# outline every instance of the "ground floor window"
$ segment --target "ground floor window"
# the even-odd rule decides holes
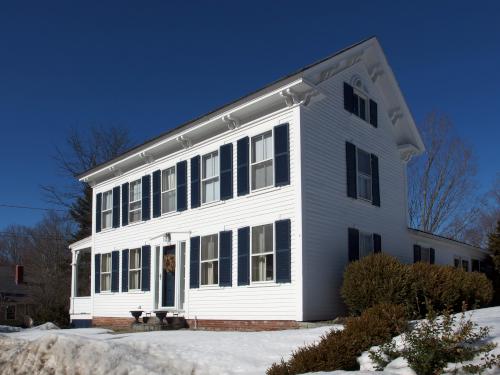
[[[252,282],[266,281],[270,281],[274,280],[274,251],[273,228],[273,224],[268,224],[264,225],[258,226],[252,228],[251,246],[252,250],[251,272],[252,278]]]
[[[219,263],[218,238],[217,234],[210,235],[201,237],[201,255],[200,259],[201,271],[201,285],[217,285],[218,283]]]
[[[6,308],[5,315],[5,319],[8,320],[15,320],[16,318],[16,305],[7,305]]]
[[[468,272],[469,270],[469,260],[458,256],[455,256],[454,259],[454,264],[455,268],[461,268],[465,271]]]
[[[102,254],[101,257],[101,291],[110,291],[111,289],[111,253],[107,253],[109,254]]]
[[[141,248],[131,249],[129,257],[129,290],[138,290],[142,288],[140,284],[141,280]]]

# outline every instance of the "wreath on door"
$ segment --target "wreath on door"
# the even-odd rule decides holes
[[[174,254],[169,254],[164,257],[164,269],[166,272],[173,273],[175,272],[176,263]]]

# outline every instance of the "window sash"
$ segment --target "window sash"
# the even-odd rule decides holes
[[[101,229],[106,229],[111,227],[112,225],[112,210],[113,206],[112,203],[112,199],[113,195],[112,190],[110,190],[103,193],[101,212]]]
[[[275,269],[275,256],[274,233],[274,224],[266,224],[263,225],[252,227],[251,242],[251,260],[250,264],[251,280],[253,282],[263,282],[274,281]]]
[[[357,181],[358,197],[365,200],[372,201],[372,180],[371,159],[371,155],[367,152],[361,149],[357,148]]]
[[[373,234],[359,231],[359,256],[360,258],[373,254],[374,251],[373,246]]]
[[[273,143],[272,144],[273,136],[272,131],[270,131],[265,133],[252,137],[251,146],[251,184],[252,190],[256,190],[273,185],[274,177],[274,173],[273,164],[274,160]]]
[[[426,247],[421,247],[421,256],[420,261],[426,263],[430,263],[430,248]]]
[[[110,253],[106,254],[102,254],[101,257],[101,291],[110,291],[111,289],[111,269],[112,267],[111,262],[112,262]]]
[[[169,212],[176,211],[176,168],[177,167],[173,166],[162,171],[161,194],[161,206],[162,214]]]
[[[354,104],[353,113],[357,116],[366,121],[368,121],[369,117],[369,99],[363,94],[356,90],[355,89],[353,96],[353,102]]]
[[[129,224],[141,220],[142,204],[142,183],[140,179],[130,183],[129,196]]]
[[[131,249],[129,253],[129,271],[128,275],[129,279],[129,290],[141,290],[141,279],[142,263],[141,248]]]
[[[7,305],[5,311],[5,319],[8,320],[15,320],[16,318],[16,305]]]
[[[219,167],[219,158],[218,151],[214,151],[214,152],[207,154],[202,157],[202,203],[207,203],[220,200],[220,182],[219,178],[220,174]]]
[[[200,281],[201,285],[218,285],[219,268],[219,243],[218,234],[209,235],[201,237],[200,260]]]

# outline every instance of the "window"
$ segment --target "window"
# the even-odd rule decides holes
[[[461,268],[465,271],[468,272],[469,270],[469,260],[463,258],[458,256],[455,256],[454,259],[454,267],[457,268]]]
[[[129,290],[136,290],[141,289],[141,248],[131,249],[129,253]]]
[[[202,203],[208,203],[214,201],[218,201],[220,197],[219,167],[219,161],[218,150],[209,154],[203,156],[202,161]]]
[[[129,196],[129,222],[131,223],[136,222],[141,220],[142,202],[142,186],[141,179],[139,179],[130,183]]]
[[[371,155],[368,153],[358,148],[357,151],[357,176],[358,196],[362,199],[370,201],[372,200],[372,182],[371,159]]]
[[[461,262],[459,257],[454,257],[454,266],[455,268],[459,268],[460,266],[460,264]]]
[[[273,158],[272,135],[271,131],[252,138],[251,151],[251,170],[252,190],[256,190],[262,188],[273,185]]]
[[[482,265],[480,260],[476,259],[472,259],[471,262],[471,271],[474,272],[482,272]]]
[[[430,255],[431,251],[430,248],[427,248],[421,247],[421,259],[420,261],[424,263],[431,263],[431,259]]]
[[[373,243],[373,236],[371,233],[363,232],[359,231],[359,257],[361,258],[370,255],[374,252]]]
[[[162,171],[162,177],[161,198],[162,202],[161,204],[162,210],[162,214],[176,210],[176,171],[175,166],[170,168],[169,168]]]
[[[110,291],[111,289],[111,253],[107,253],[109,254],[102,254],[101,257],[101,291]]]
[[[462,267],[464,271],[468,272],[469,270],[469,261],[464,259],[462,259]]]
[[[214,285],[218,284],[218,263],[219,265],[218,256],[218,234],[201,237],[201,285]]]
[[[353,113],[364,120],[367,121],[369,112],[369,104],[368,106],[369,101],[364,95],[357,91],[354,91],[353,96]]]
[[[251,263],[252,273],[252,282],[267,281],[272,281],[274,278],[274,252],[273,229],[273,224],[268,224],[266,225],[258,226],[252,228],[252,236],[251,241],[252,245],[252,259]]]
[[[105,192],[104,192],[102,196],[102,214],[101,228],[103,229],[110,228],[112,224],[112,190],[109,191]]]
[[[15,320],[16,318],[16,305],[7,305],[6,307],[5,316],[6,320]]]

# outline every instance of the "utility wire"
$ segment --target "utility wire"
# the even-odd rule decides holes
[[[63,209],[54,209],[37,207],[27,206],[18,205],[2,204],[0,202],[0,207],[8,208],[23,209],[37,210],[50,211],[67,211]]]
[[[5,231],[0,231],[0,237],[3,236],[18,238],[29,238],[46,239],[63,241],[67,241],[69,240],[61,237],[51,236],[42,236],[34,234],[30,234],[26,233],[27,234],[17,233],[13,233]]]

